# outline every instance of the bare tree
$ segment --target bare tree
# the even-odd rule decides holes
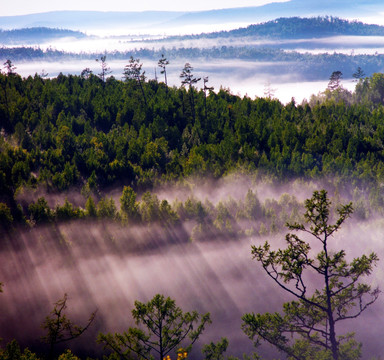
[[[164,56],[164,54],[163,53],[161,59],[159,59],[158,64],[158,65],[162,70],[161,69],[160,73],[165,75],[164,76],[166,86],[168,86],[167,84],[167,80],[166,67],[169,63],[169,62]]]
[[[108,75],[112,72],[108,66],[106,62],[106,55],[104,55],[100,57],[100,59],[97,58],[96,61],[101,63],[101,71],[98,75],[103,82],[103,84],[106,80],[107,75]]]
[[[264,86],[264,95],[265,97],[270,99],[274,98],[276,89],[272,88],[271,85],[270,81],[267,81]]]

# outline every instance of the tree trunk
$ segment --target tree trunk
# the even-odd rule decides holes
[[[325,257],[326,263],[324,271],[325,278],[326,292],[327,312],[327,316],[329,323],[329,339],[331,344],[331,348],[333,360],[338,360],[338,345],[336,337],[335,328],[335,322],[333,316],[333,311],[332,307],[331,298],[332,297],[329,285],[329,275],[328,271],[329,265],[329,258],[327,250],[327,235],[325,235],[323,246]]]

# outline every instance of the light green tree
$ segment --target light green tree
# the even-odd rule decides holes
[[[227,339],[228,338],[221,338],[221,339],[218,343],[214,343],[212,342],[203,346],[202,351],[203,356],[204,360],[224,360],[224,354],[226,351],[228,347],[229,343]]]
[[[347,263],[345,250],[334,251],[331,246],[333,235],[353,212],[352,203],[341,206],[336,210],[338,215],[334,223],[331,223],[330,210],[331,203],[328,198],[326,190],[314,192],[312,198],[306,200],[304,217],[307,224],[286,224],[289,230],[298,231],[308,234],[321,246],[321,251],[314,256],[309,242],[302,240],[295,234],[290,233],[286,235],[287,248],[274,251],[267,241],[263,246],[252,246],[252,255],[260,263],[269,277],[296,300],[284,304],[283,313],[247,314],[243,316],[243,330],[257,347],[262,341],[272,344],[292,359],[314,359],[314,353],[317,359],[358,359],[360,352],[360,345],[350,336],[339,337],[336,333],[336,324],[345,320],[357,318],[379,297],[379,290],[361,281],[362,277],[370,275],[378,259],[376,254],[363,255]],[[315,277],[324,284],[322,289],[317,289],[310,293],[308,283],[308,272],[311,273],[311,283],[317,283]]]
[[[93,217],[93,218],[97,217],[97,209],[94,201],[92,197],[93,196],[89,196],[86,202],[85,207],[85,212],[88,217]]]
[[[136,194],[134,190],[129,186],[124,186],[123,190],[122,195],[120,198],[120,202],[121,208],[120,208],[123,221],[124,220],[135,220],[138,218],[139,214],[138,210],[139,206],[137,202],[136,201]]]
[[[126,332],[111,334],[112,333],[104,334],[100,333],[98,337],[98,342],[104,345],[105,348],[111,350],[121,358],[129,360],[133,358],[151,360],[156,358],[162,360],[170,353],[177,350],[181,345],[188,353],[207,325],[211,322],[209,313],[202,315],[198,314],[196,311],[184,313],[181,308],[177,307],[175,301],[170,298],[166,298],[162,295],[158,294],[147,303],[135,302],[135,308],[132,312],[133,317],[139,327],[130,327]]]

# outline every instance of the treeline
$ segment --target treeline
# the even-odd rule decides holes
[[[362,191],[367,190],[375,207],[380,207],[383,203],[380,187],[384,176],[383,138],[384,126],[382,121],[384,92],[384,74],[377,74],[360,81],[347,103],[338,95],[343,94],[340,88],[328,93],[328,97],[309,104],[298,105],[293,101],[284,106],[277,99],[240,97],[223,88],[213,93],[204,81],[205,88],[198,90],[193,86],[201,80],[193,76],[193,69],[188,63],[182,72],[191,78],[183,78],[184,86],[171,88],[158,81],[146,81],[140,65],[139,72],[125,73],[126,81],[121,81],[109,76],[106,67],[98,77],[86,69],[78,76],[60,74],[57,78],[47,79],[37,75],[23,78],[16,74],[12,64],[8,63],[8,74],[0,74],[0,115],[2,131],[0,139],[0,201],[6,205],[15,221],[21,220],[26,209],[17,204],[16,195],[24,188],[42,186],[51,191],[60,191],[75,187],[88,194],[95,193],[111,185],[128,185],[135,189],[148,189],[160,181],[173,181],[192,176],[210,176],[218,178],[233,171],[257,172],[281,181],[296,178],[317,179],[334,177],[335,181],[347,181]],[[138,61],[132,58],[129,66],[139,66]]]
[[[269,21],[263,23],[250,25],[246,27],[233,30],[208,33],[197,35],[175,36],[166,39],[190,39],[211,38],[248,37],[282,39],[319,38],[333,36],[384,36],[384,26],[364,23],[356,20],[352,21],[341,19],[337,17],[326,16],[322,17],[303,18],[299,17],[279,18],[275,20]]]
[[[284,51],[281,44],[267,46],[226,46],[207,48],[163,48],[159,50],[142,48],[133,51],[123,52],[118,51],[107,54],[108,60],[122,60],[127,59],[131,56],[143,59],[156,60],[160,58],[162,54],[167,54],[168,58],[174,61],[187,61],[192,58],[204,62],[215,59],[228,60],[258,61],[271,64],[263,64],[264,72],[275,74],[279,72],[293,75],[299,81],[304,80],[308,81],[323,80],[328,78],[330,73],[335,69],[341,70],[349,78],[359,65],[364,69],[367,75],[382,71],[384,64],[384,55],[380,54],[374,55],[347,55],[339,53],[325,53],[319,54],[301,53],[294,51]],[[96,53],[71,53],[53,49],[46,49],[27,47],[18,47],[8,48],[2,47],[0,51],[0,59],[11,59],[16,62],[33,61],[63,61],[86,60],[92,61],[106,54]],[[287,48],[294,47],[298,44],[286,44]],[[120,79],[120,73],[115,78]],[[231,71],[229,66],[227,72]]]
[[[250,188],[243,199],[237,199],[229,198],[214,204],[207,199],[202,201],[190,195],[185,201],[176,200],[170,203],[165,199],[159,199],[157,195],[148,191],[144,192],[139,201],[136,193],[130,186],[125,186],[117,204],[112,197],[89,196],[80,206],[75,206],[66,198],[63,204],[58,204],[54,207],[50,207],[45,197],[41,197],[28,205],[25,221],[31,226],[60,222],[79,219],[113,221],[124,226],[138,224],[144,225],[157,224],[163,227],[171,229],[188,222],[193,226],[192,230],[183,241],[217,238],[238,238],[257,235],[261,236],[275,233],[283,228],[286,222],[299,221],[302,205],[294,196],[283,194],[279,200],[268,199],[262,203],[256,194]],[[368,212],[363,203],[357,203],[357,216],[363,220]],[[8,216],[3,219],[4,227],[11,228],[13,219],[8,209]],[[0,203],[0,213],[6,211],[5,205]]]

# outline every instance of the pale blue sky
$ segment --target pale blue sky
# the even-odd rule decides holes
[[[1,16],[20,15],[59,10],[85,10],[108,11],[135,11],[158,10],[185,11],[192,11],[251,6],[257,6],[272,2],[272,0],[188,0],[107,0],[109,1],[101,0],[12,0],[14,1],[1,0],[2,4],[0,12]],[[288,0],[273,0],[273,2],[280,2]]]

